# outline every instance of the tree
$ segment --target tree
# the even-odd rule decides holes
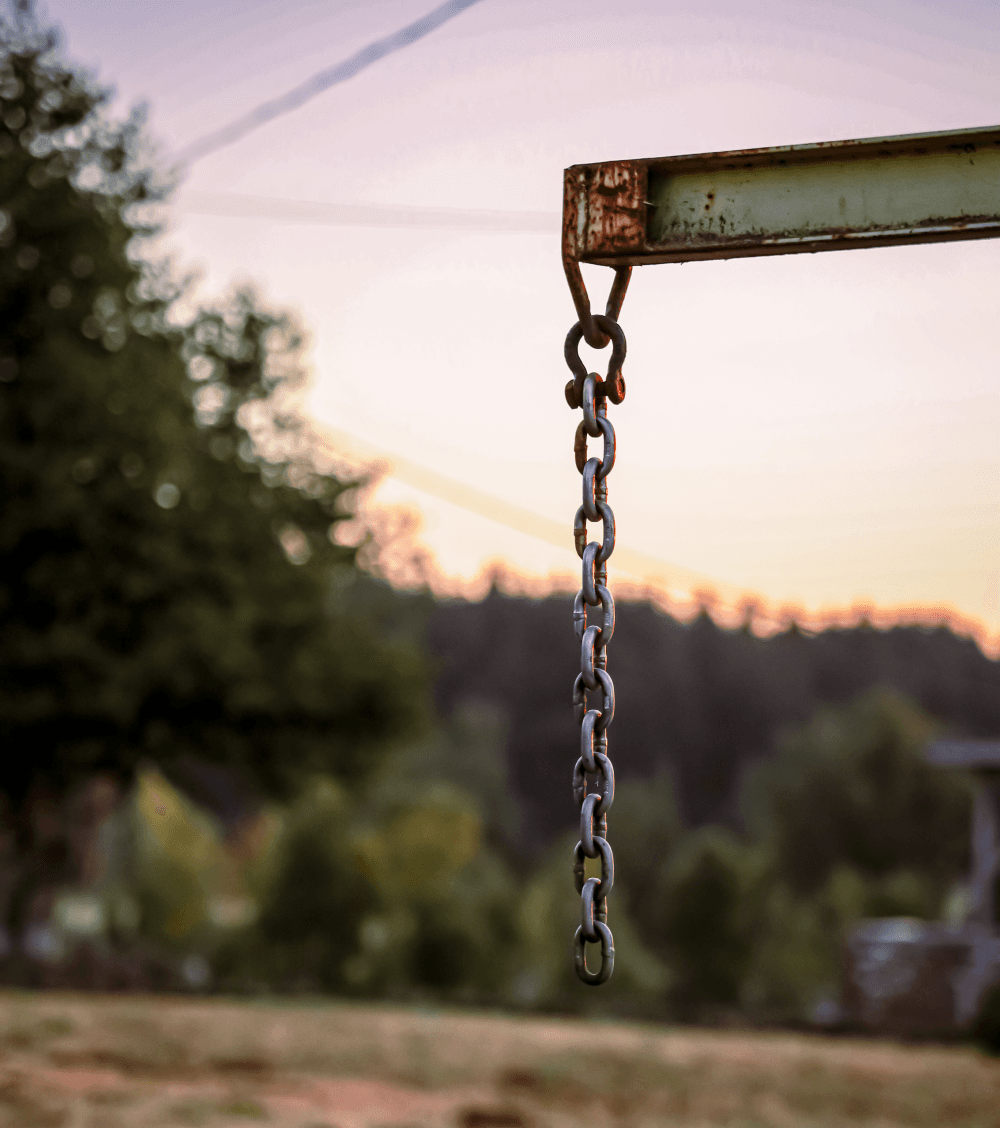
[[[406,997],[430,991],[454,998],[495,1001],[503,992],[520,952],[514,882],[499,853],[491,847],[487,814],[494,798],[484,789],[477,796],[456,783],[456,776],[473,785],[493,775],[490,764],[462,772],[462,760],[480,757],[482,734],[470,732],[467,714],[454,718],[427,738],[396,750],[364,787],[349,796],[328,782],[310,789],[288,808],[270,872],[259,897],[260,918],[220,950],[215,963],[223,985],[231,990],[262,982],[285,988]]]
[[[662,771],[652,778],[624,778],[616,787],[614,804],[609,817],[611,839],[616,862],[615,899],[624,906],[635,921],[644,942],[661,957],[667,953],[662,907],[657,895],[663,865],[676,849],[684,836],[684,829],[678,810],[672,776]]]
[[[809,725],[787,736],[774,754],[754,771],[746,786],[746,812],[758,838],[769,846],[781,875],[798,895],[812,895],[823,887],[838,867],[848,866],[866,878],[883,878],[897,871],[912,870],[938,882],[940,891],[966,868],[969,836],[970,794],[967,782],[959,773],[941,771],[927,761],[923,751],[933,731],[929,719],[900,696],[889,691],[872,691],[842,709],[821,711]]]
[[[317,461],[309,429],[294,409],[294,389],[301,383],[300,336],[290,318],[266,311],[249,290],[178,322],[179,300],[186,292],[173,271],[143,255],[171,186],[152,167],[140,114],[114,124],[104,110],[109,95],[60,59],[53,33],[41,30],[23,2],[12,22],[0,22],[0,603],[0,782],[15,853],[7,922],[16,934],[27,922],[37,887],[69,877],[73,860],[58,819],[41,820],[39,810],[58,809],[81,780],[102,772],[126,786],[139,762],[170,764],[193,758],[228,765],[271,794],[287,794],[306,773],[329,772],[349,781],[365,775],[389,740],[420,723],[424,667],[414,644],[381,636],[364,608],[373,583],[357,572],[353,552],[331,539],[352,486]]]
[[[683,1013],[697,1013],[697,1007],[708,1005],[735,1007],[739,1001],[739,991],[753,952],[753,941],[746,912],[747,895],[757,860],[749,848],[727,829],[709,825],[690,833],[664,864],[652,898],[659,907],[668,957],[677,977],[673,999]]]

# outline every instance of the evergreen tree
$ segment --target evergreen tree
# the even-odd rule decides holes
[[[249,291],[177,323],[182,286],[144,250],[170,186],[153,171],[139,114],[117,124],[107,117],[108,92],[62,61],[55,40],[21,4],[13,21],[0,22],[0,721],[0,780],[19,873],[7,912],[12,930],[23,928],[36,887],[71,875],[70,848],[55,823],[37,817],[42,806],[58,807],[81,779],[102,772],[126,784],[142,760],[165,765],[192,758],[227,764],[270,793],[287,793],[302,773],[329,772],[349,781],[367,772],[381,746],[419,721],[423,696],[421,659],[409,642],[388,642],[365,609],[373,582],[358,575],[353,554],[330,537],[350,487],[316,462],[308,429],[289,403],[301,378],[299,335],[289,318],[265,311]]]
[[[748,777],[743,798],[749,824],[776,859],[779,872],[797,895],[818,893],[839,867],[848,867],[866,878],[883,878],[902,870],[914,870],[937,883],[940,893],[967,869],[971,791],[964,775],[932,766],[924,751],[935,730],[927,717],[898,694],[876,689],[843,708],[822,710],[809,725],[787,735],[773,756],[759,764]]]

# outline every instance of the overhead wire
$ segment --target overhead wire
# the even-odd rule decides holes
[[[551,212],[331,203],[189,190],[182,195],[181,208],[190,213],[341,226],[475,230],[550,233],[559,229],[561,215]],[[480,0],[448,0],[428,14],[385,37],[374,41],[339,64],[321,71],[279,97],[266,101],[230,122],[188,143],[176,156],[185,166],[237,141],[276,118],[294,110],[322,92],[357,75],[381,59],[417,41]],[[399,456],[378,452],[376,456],[387,475],[473,514],[561,548],[571,547],[562,524]],[[691,589],[710,588],[723,597],[734,598],[737,589],[639,551],[618,546],[619,565],[639,578],[653,576],[663,583],[670,577]],[[345,432],[333,431],[329,436],[349,446],[358,442]]]
[[[441,228],[552,233],[562,218],[556,213],[331,204],[215,193],[186,193],[186,210],[203,214],[274,219],[347,226]],[[356,459],[362,447],[361,460],[375,461],[386,475],[472,514],[560,548],[572,548],[571,535],[563,524],[394,453],[375,448],[345,431],[331,429],[325,432],[336,450]],[[691,590],[710,589],[723,599],[735,600],[740,593],[735,587],[620,544],[615,557],[621,568],[639,578],[652,578],[676,588],[678,584]]]
[[[380,60],[416,42],[480,0],[448,0],[429,13],[398,30],[369,44],[338,64],[320,71],[282,95],[264,102],[229,122],[195,139],[180,150],[176,157],[181,164],[187,165],[231,144],[278,117],[292,111],[333,86],[350,79]]]
[[[574,551],[572,528],[565,524],[494,495],[393,452],[387,452],[339,428],[324,428],[323,433],[333,451],[350,461],[372,464],[385,475],[465,511],[570,552]],[[707,591],[733,607],[746,598],[745,590],[618,543],[615,552],[616,565],[637,579],[661,584],[672,595],[687,595],[692,592]]]
[[[193,214],[241,218],[257,218],[305,224],[382,228],[442,229],[557,234],[562,217],[557,212],[431,207],[396,205],[349,204],[190,190],[183,190],[176,204],[182,211]]]

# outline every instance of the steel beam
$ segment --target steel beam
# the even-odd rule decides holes
[[[573,166],[564,173],[563,251],[570,260],[616,266],[795,253],[995,237],[1000,235],[1000,126],[966,130]]]

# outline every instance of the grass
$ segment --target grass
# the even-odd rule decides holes
[[[583,1124],[599,1128],[1000,1128],[1000,1062],[961,1046],[905,1046],[868,1040],[771,1033],[728,1032],[328,1003],[257,1003],[162,998],[0,994],[0,1128],[136,1128],[140,1126],[202,1125],[206,1128],[256,1124],[285,1128],[566,1128]]]

